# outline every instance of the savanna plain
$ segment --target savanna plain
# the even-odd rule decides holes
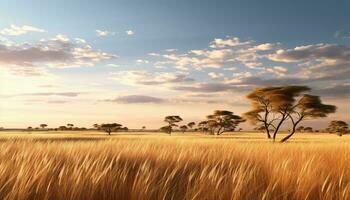
[[[2,131],[0,135],[0,199],[8,199],[26,200],[31,199],[64,200],[100,200],[117,199],[124,200],[184,199],[188,200],[219,199],[325,199],[350,199],[350,135],[339,136],[326,133],[299,133],[286,143],[274,143],[266,139],[264,133],[243,132],[214,136],[192,133],[176,133],[171,136],[159,133],[115,133],[111,137],[95,131],[33,132],[10,132]]]

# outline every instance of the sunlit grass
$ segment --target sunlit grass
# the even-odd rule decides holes
[[[185,135],[179,133],[172,136],[159,133],[141,135],[124,133],[107,136],[99,132],[54,132],[12,133],[0,132],[0,199],[160,199],[346,199],[350,199],[350,177],[349,136],[340,137],[328,134],[299,134],[288,143],[284,144],[268,142],[263,133],[241,133],[218,136],[210,136],[189,134]]]

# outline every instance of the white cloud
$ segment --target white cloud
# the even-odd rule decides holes
[[[96,35],[99,37],[104,37],[112,35],[115,35],[115,33],[110,31],[104,30],[96,30]]]
[[[221,73],[212,72],[208,73],[208,76],[213,79],[219,79],[224,77],[224,74],[222,73]]]
[[[92,66],[101,61],[116,58],[116,55],[103,52],[94,49],[88,44],[76,39],[73,40],[64,35],[59,34],[49,40],[43,39],[35,44],[26,43],[24,44],[15,44],[8,46],[0,44],[0,63],[2,68],[18,75],[44,75],[45,67],[51,67],[60,68],[73,67]]]
[[[139,59],[135,61],[139,64],[147,64],[150,62],[148,61],[149,60]]]
[[[0,32],[0,34],[10,36],[16,36],[23,35],[29,32],[47,32],[43,29],[42,29],[32,26],[25,25],[21,26],[17,26],[12,24],[10,27],[2,29]]]
[[[119,67],[121,66],[116,64],[111,63],[109,64],[105,65],[108,67],[120,68]]]
[[[130,30],[128,30],[127,29],[126,34],[130,36],[135,34],[134,31]]]
[[[158,72],[152,73],[145,71],[121,71],[119,72],[111,73],[112,77],[111,78],[118,81],[123,84],[134,85],[155,85],[174,84],[178,84],[191,82],[195,81],[193,79],[188,77],[187,74],[182,73],[168,72]]]

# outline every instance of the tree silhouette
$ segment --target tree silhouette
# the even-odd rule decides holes
[[[67,123],[67,128],[71,130],[73,129],[74,125],[75,124]]]
[[[189,128],[185,125],[181,125],[183,126],[180,126],[180,130],[184,133],[185,133],[185,131]]]
[[[186,125],[191,129],[193,129],[194,125],[195,127],[195,122],[190,122]]]
[[[146,126],[142,126],[142,127],[143,132],[146,128]]]
[[[332,133],[336,133],[340,136],[341,136],[349,131],[349,129],[348,125],[345,121],[335,120],[333,121],[331,121],[327,129],[328,131]]]
[[[208,121],[202,121],[198,123],[198,129],[202,131],[203,132],[207,132],[208,130]]]
[[[164,120],[164,122],[168,123],[167,133],[171,135],[171,134],[173,127],[176,127],[177,126],[176,122],[177,123],[182,121],[182,118],[180,116],[176,116],[174,115],[172,116],[166,116]],[[164,131],[165,129],[165,127],[162,127],[161,129],[163,128]]]
[[[310,132],[308,133],[313,132],[313,128],[311,127],[306,127],[302,130],[304,130],[304,132]]]
[[[301,133],[302,132],[304,131],[305,127],[303,126],[298,126],[300,127],[296,128],[296,131]]]
[[[240,116],[236,115],[233,114],[233,112],[224,110],[218,110],[214,111],[214,114],[207,116],[208,122],[208,127],[212,134],[220,135],[225,132],[230,131],[234,131],[238,124],[244,121]]]
[[[292,126],[290,133],[280,141],[284,142],[290,138],[295,133],[297,125],[303,120],[307,118],[314,118],[325,117],[330,113],[335,112],[336,108],[335,106],[323,104],[318,96],[303,94],[310,91],[310,88],[306,86],[282,86],[280,87],[272,87],[258,88],[246,96],[252,103],[252,110],[251,110],[244,114],[245,118],[254,124],[262,124],[265,128],[268,138],[271,138],[270,129],[273,128],[273,133],[272,137],[274,142],[279,129],[286,120],[290,119]]]
[[[100,130],[100,125],[96,123],[97,124],[93,124],[93,127],[98,130]]]
[[[40,127],[43,129],[47,127],[49,125],[45,124],[40,124]]]
[[[292,123],[292,129],[289,135],[288,135],[281,140],[281,142],[285,142],[287,140],[295,133],[297,125],[303,120],[310,118],[312,119],[326,117],[328,114],[333,113],[336,111],[336,107],[332,105],[329,105],[323,104],[319,96],[304,94],[298,99],[300,100],[293,101],[293,104],[289,106],[288,116]],[[309,130],[310,132],[310,127]]]
[[[108,133],[108,135],[111,135],[111,132],[114,131],[119,130],[122,126],[121,124],[115,123],[109,123],[107,124],[102,124],[98,127],[102,130]]]

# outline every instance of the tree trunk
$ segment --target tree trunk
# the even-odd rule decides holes
[[[269,132],[269,127],[268,127],[266,122],[264,123],[265,125],[266,132],[268,139],[271,139],[270,130]]]
[[[293,127],[291,133],[289,134],[280,141],[282,143],[286,141],[291,137],[292,137],[296,130],[296,126],[300,123],[298,122],[301,122],[303,118],[302,116],[301,118],[294,123],[293,123]],[[293,120],[292,118],[292,122],[294,122]]]
[[[286,117],[287,116],[283,115],[282,118],[278,124],[274,132],[273,137],[273,142],[275,142],[276,136],[278,132],[280,127],[283,123],[285,121]]]

